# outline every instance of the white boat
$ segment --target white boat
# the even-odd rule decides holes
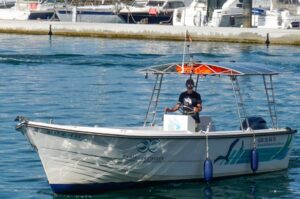
[[[156,66],[142,70],[147,75],[155,75],[155,83],[144,122],[144,126],[138,127],[122,127],[118,128],[74,126],[40,122],[31,121],[21,116],[16,117],[17,124],[16,129],[22,133],[36,150],[40,158],[52,190],[58,194],[93,194],[108,190],[163,182],[187,180],[203,180],[210,181],[214,178],[228,176],[245,175],[276,171],[288,168],[290,152],[296,131],[289,128],[282,128],[278,127],[276,106],[274,92],[273,79],[278,73],[268,69],[265,65],[244,64],[232,63],[227,64],[201,63],[190,62],[177,64],[172,63]],[[192,76],[196,79],[196,89],[199,76],[206,76],[227,78],[231,81],[239,120],[235,122],[241,128],[228,131],[217,131],[213,118],[206,116],[201,116],[200,131],[196,131],[194,121],[190,115],[179,115],[165,114],[162,126],[155,126],[157,105],[159,101],[160,92],[163,78],[172,75]],[[262,86],[265,90],[271,123],[269,129],[263,117],[248,117],[245,108],[240,90],[239,81],[244,78],[248,79],[254,76],[260,76],[264,82]]]
[[[44,20],[50,20],[55,19],[54,7],[56,6],[55,2],[45,1],[38,0],[30,1],[17,0],[14,7],[8,8],[4,8],[0,9],[0,19],[9,20],[35,20],[39,19]]]
[[[207,4],[206,0],[194,0],[190,6],[186,8],[179,8],[174,11],[173,20],[173,25],[178,26],[195,26],[199,27],[203,26],[218,27],[240,27],[243,25],[245,18],[245,11],[243,3],[239,0],[228,0],[224,3],[220,9],[214,9],[210,20],[208,19],[209,17],[207,13]]]
[[[253,17],[252,18],[253,22],[253,26],[259,28],[278,28],[285,29],[296,28],[300,28],[300,2],[294,1],[287,1],[267,0],[262,0],[258,1],[255,1],[255,7],[260,8],[265,11],[262,13],[254,13]]]
[[[214,27],[240,27],[243,25],[245,17],[244,10],[243,2],[239,0],[227,0],[223,5],[221,9],[215,9],[213,12],[212,17],[208,24],[209,26]]]
[[[0,0],[0,8],[10,8],[14,6],[15,4],[15,0]]]
[[[262,28],[268,28],[283,29],[287,29],[300,28],[300,12],[298,16],[296,15],[290,15],[289,11],[288,10],[282,11],[272,11],[266,10],[265,13],[265,15],[254,15],[253,18],[253,27]]]
[[[206,26],[207,24],[207,7],[206,0],[193,0],[193,1],[188,7],[180,8],[175,9],[173,15],[173,25],[176,26],[194,26],[198,27],[201,26]]]
[[[81,22],[102,23],[124,23],[124,20],[118,16],[119,9],[120,10],[123,6],[123,4],[117,4],[113,5],[104,5],[82,6],[68,6],[65,8],[56,9],[56,13],[60,21],[66,21]]]
[[[132,23],[153,24],[172,24],[173,13],[174,9],[182,7],[185,7],[185,4],[183,0],[150,0],[143,6],[137,5],[135,4],[131,6],[129,6],[129,5],[124,8],[120,10],[119,16],[127,23]]]
[[[285,29],[296,28],[300,28],[300,3],[290,3],[286,5],[282,5],[276,0],[266,0],[261,1],[255,1],[253,2],[251,27],[264,28],[277,28]],[[238,0],[227,0],[223,5],[221,9],[215,9],[213,12],[212,18],[207,25],[214,27],[242,27],[246,18],[248,17],[245,11],[243,3]]]

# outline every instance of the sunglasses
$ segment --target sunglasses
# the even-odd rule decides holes
[[[192,84],[187,84],[186,87],[189,88],[193,88],[195,86]]]

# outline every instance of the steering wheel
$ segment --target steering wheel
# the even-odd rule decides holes
[[[180,105],[179,110],[182,114],[187,115],[194,115],[195,114],[194,109],[186,105]]]

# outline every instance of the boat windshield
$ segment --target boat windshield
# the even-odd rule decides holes
[[[160,7],[163,6],[164,2],[165,1],[149,1],[147,4],[147,6],[150,6],[155,7],[153,6],[157,7],[156,6]]]

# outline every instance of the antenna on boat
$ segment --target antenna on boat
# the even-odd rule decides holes
[[[184,42],[183,55],[182,60],[182,64],[181,68],[182,66],[182,71],[181,72],[185,71],[184,70],[184,65],[185,55],[186,51],[185,53],[186,49],[186,41],[187,31],[187,27],[185,31]]]
[[[185,29],[184,44],[183,52],[182,65],[182,72],[184,72],[184,67],[186,53],[187,54],[189,55],[189,62],[190,60],[190,54],[189,50],[190,44],[192,41],[192,39],[189,33],[187,28]],[[188,45],[187,43],[187,38],[189,41]],[[187,53],[185,52],[187,51]],[[186,49],[187,47],[187,50]]]
[[[193,62],[192,57],[190,53],[189,48],[192,42],[192,38],[188,31],[187,27],[185,30],[184,45],[183,55],[182,62],[181,71],[183,74],[184,70],[185,59],[186,53],[189,56],[188,61],[189,62]],[[197,91],[199,79],[199,75],[197,75],[196,83],[195,87],[195,91]],[[192,77],[193,73],[191,71],[190,75],[190,79],[192,79]],[[187,42],[187,38],[189,42],[188,44]]]

